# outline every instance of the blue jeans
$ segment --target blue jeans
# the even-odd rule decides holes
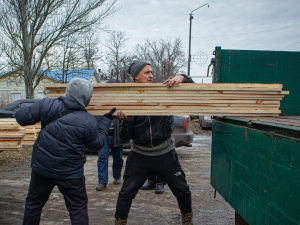
[[[123,149],[121,144],[119,147],[113,147],[113,142],[112,144],[113,139],[112,136],[107,136],[106,141],[102,148],[98,152],[98,163],[97,161],[98,169],[98,175],[99,183],[106,184],[108,183],[108,163],[110,148],[112,153],[113,161],[112,168],[113,178],[116,179],[120,179],[121,177],[121,173],[123,165],[123,161],[122,157]]]

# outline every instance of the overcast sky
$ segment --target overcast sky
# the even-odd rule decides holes
[[[186,56],[188,55],[189,19],[189,15],[191,11],[208,2],[210,7],[204,6],[193,13],[194,17],[192,21],[192,43],[191,52],[192,56],[199,52],[204,52],[207,56],[207,61],[202,67],[193,62],[191,63],[191,76],[206,76],[207,68],[211,58],[213,57],[212,53],[217,45],[225,49],[269,50],[300,51],[300,0],[211,0],[207,1],[185,0],[119,0],[116,6],[120,8],[113,16],[105,21],[107,26],[108,24],[112,30],[125,31],[127,39],[126,46],[130,50],[138,43],[143,43],[147,37],[154,40],[179,37],[181,38]]]

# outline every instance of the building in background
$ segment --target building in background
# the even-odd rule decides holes
[[[66,71],[60,70],[40,72],[42,78],[39,84],[35,89],[34,97],[39,99],[44,98],[44,85],[54,83],[61,83],[63,79],[68,82],[74,77],[90,80],[94,83],[98,83],[105,82],[105,77],[101,75],[101,70],[96,71],[96,69],[79,69],[75,70],[70,70]],[[0,105],[4,105],[11,102],[26,98],[24,76],[23,77],[24,71],[22,70],[16,70],[0,74]]]

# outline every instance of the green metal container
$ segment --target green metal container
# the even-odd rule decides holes
[[[285,96],[281,103],[281,108],[283,115],[290,115],[295,117],[251,118],[220,117],[213,121],[211,169],[211,184],[249,225],[300,225],[300,52],[257,51],[243,50],[224,50],[216,46],[213,83],[283,83],[283,90],[290,91],[290,95]]]
[[[300,127],[291,127],[291,130],[286,126],[260,122],[248,119],[230,118],[223,117],[213,121],[212,151],[211,172],[211,184],[248,224],[253,225],[300,225]],[[298,119],[300,125],[300,116]]]
[[[263,83],[267,84],[272,83],[278,83],[283,84],[283,90],[290,91],[290,95],[285,96],[281,103],[281,110],[284,115],[300,115],[300,52],[270,51],[237,50],[225,50],[220,47],[216,47],[215,52],[215,58],[216,62],[214,68],[214,73],[213,82],[218,83]]]

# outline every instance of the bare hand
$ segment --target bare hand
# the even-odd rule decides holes
[[[116,119],[117,118],[121,120],[127,120],[128,119],[127,115],[123,112],[121,111],[117,111],[116,115]]]
[[[168,87],[172,87],[172,86],[183,82],[184,78],[184,76],[179,75],[177,76],[176,76],[172,78],[170,78],[163,82],[165,83],[162,84],[165,84],[167,88]]]

